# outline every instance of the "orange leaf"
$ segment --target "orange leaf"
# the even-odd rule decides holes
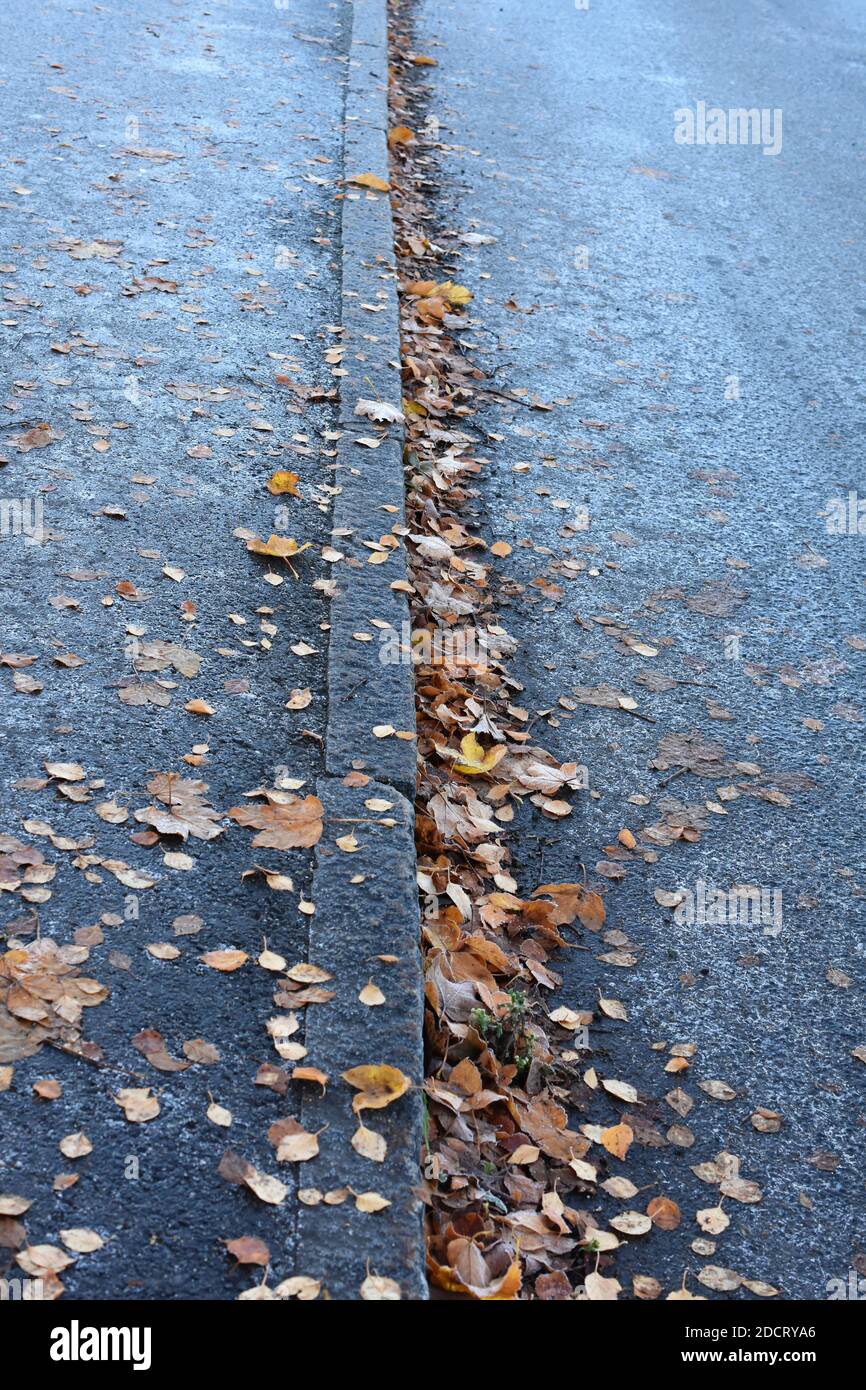
[[[588,930],[597,931],[605,922],[605,909],[603,901],[600,896],[577,883],[544,884],[534,891],[533,897],[551,897],[557,905],[557,915],[554,919],[557,925],[570,924],[576,916]]]
[[[680,1209],[676,1203],[667,1197],[660,1196],[651,1200],[646,1208],[646,1212],[655,1226],[668,1231],[676,1229],[680,1224],[682,1217]]]
[[[298,496],[297,485],[300,475],[290,471],[278,470],[272,474],[267,483],[267,489],[273,495],[288,494],[292,496]]]
[[[633,1132],[627,1124],[621,1123],[605,1130],[601,1136],[601,1142],[604,1148],[614,1156],[623,1159],[626,1155],[633,1139]]]
[[[246,963],[248,957],[246,953],[238,950],[217,950],[206,953],[199,958],[202,962],[211,968],[224,973],[229,973],[238,969]]]
[[[390,184],[370,172],[366,172],[361,174],[350,176],[345,182],[382,192],[386,192],[390,190]]]

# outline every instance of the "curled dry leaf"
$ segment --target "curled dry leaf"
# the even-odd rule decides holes
[[[711,1235],[721,1234],[730,1224],[730,1219],[720,1206],[702,1209],[696,1213],[696,1220],[701,1229]]]
[[[652,1300],[660,1297],[663,1291],[663,1285],[653,1277],[644,1275],[634,1275],[632,1281],[632,1289],[635,1297],[644,1300]]]
[[[631,1236],[643,1235],[650,1231],[653,1223],[648,1215],[634,1211],[627,1211],[611,1219],[610,1224],[614,1229],[623,1234]]]
[[[301,1130],[296,1133],[287,1134],[281,1139],[277,1149],[276,1157],[279,1162],[305,1162],[315,1157],[319,1152],[318,1135]]]
[[[368,1007],[375,1007],[384,1005],[386,1001],[385,996],[379,988],[370,980],[360,992],[358,996],[360,1002]]]
[[[596,1272],[591,1272],[585,1278],[585,1290],[587,1298],[592,1301],[616,1301],[623,1288],[617,1279],[605,1277]]]
[[[237,1185],[244,1185],[262,1201],[269,1205],[280,1205],[285,1199],[288,1193],[287,1187],[276,1178],[262,1172],[240,1155],[227,1149],[223,1155],[218,1168],[219,1175],[225,1180]]]
[[[186,1057],[193,1063],[212,1065],[220,1061],[220,1052],[216,1046],[200,1038],[186,1040],[182,1045],[182,1049]]]
[[[41,1099],[50,1101],[60,1098],[62,1094],[62,1088],[59,1082],[54,1079],[45,1079],[34,1082],[32,1088],[35,1094]]]
[[[604,1079],[601,1084],[607,1092],[627,1104],[639,1103],[638,1093],[635,1087],[622,1081]]]
[[[726,1101],[732,1100],[736,1098],[737,1092],[726,1082],[719,1080],[707,1080],[698,1082],[698,1086],[708,1095],[715,1099]]]
[[[661,1229],[669,1231],[677,1229],[681,1222],[682,1214],[677,1204],[672,1199],[662,1196],[651,1199],[646,1209],[647,1213],[653,1224]]]
[[[269,1248],[265,1242],[256,1236],[245,1236],[223,1241],[228,1253],[232,1255],[239,1264],[250,1264],[265,1267],[270,1263],[270,1253]]]
[[[358,1210],[366,1214],[371,1214],[383,1210],[391,1205],[390,1200],[375,1192],[366,1192],[355,1195],[355,1205]]]
[[[345,181],[350,184],[381,192],[388,192],[390,189],[390,184],[371,172],[364,172],[347,177]]]
[[[319,984],[324,983],[332,979],[332,975],[325,969],[309,962],[299,962],[291,967],[285,972],[288,978],[298,983],[309,984]]]
[[[30,1277],[39,1278],[46,1274],[58,1274],[75,1262],[73,1258],[58,1247],[47,1244],[30,1245],[17,1253],[16,1262]]]
[[[293,1276],[276,1285],[274,1292],[278,1298],[295,1298],[301,1301],[311,1301],[317,1298],[321,1291],[321,1282],[308,1276]]]
[[[352,1107],[356,1114],[367,1108],[374,1109],[384,1108],[397,1100],[411,1088],[411,1080],[395,1067],[382,1064],[371,1064],[353,1067],[342,1074],[344,1080],[360,1092],[353,1098]]]
[[[369,418],[379,423],[401,422],[405,417],[401,408],[385,402],[365,399],[359,399],[356,404],[354,412],[356,416]]]
[[[713,1265],[707,1265],[700,1270],[697,1276],[700,1283],[716,1292],[731,1292],[740,1287],[743,1281],[741,1276],[731,1269]]]
[[[160,1105],[150,1086],[141,1088],[123,1088],[114,1095],[115,1102],[124,1110],[125,1118],[132,1123],[141,1123],[149,1121],[157,1117],[160,1112]]]
[[[24,1214],[30,1208],[33,1199],[29,1199],[13,1194],[0,1194],[0,1217],[16,1217]]]
[[[320,1085],[324,1095],[329,1079],[327,1073],[317,1068],[310,1066],[302,1066],[300,1067],[295,1067],[291,1073],[291,1080],[308,1082]]]

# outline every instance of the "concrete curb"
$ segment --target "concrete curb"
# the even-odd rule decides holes
[[[426,1299],[422,1206],[418,1196],[422,1139],[423,995],[412,805],[388,786],[371,782],[364,788],[347,788],[339,779],[322,778],[316,788],[324,806],[326,830],[318,846],[314,890],[317,909],[310,931],[310,961],[331,971],[336,997],[324,1006],[312,1006],[307,1013],[305,1042],[311,1062],[327,1071],[331,1081],[324,1096],[306,1086],[301,1116],[306,1130],[316,1133],[326,1125],[319,1156],[303,1165],[302,1186],[327,1191],[350,1186],[354,1193],[376,1191],[392,1205],[374,1215],[358,1212],[351,1197],[338,1206],[300,1207],[298,1226],[299,1271],[322,1281],[332,1299],[357,1299],[362,1281],[370,1271],[396,1280],[405,1299]],[[352,1114],[350,1087],[340,1079],[343,1070],[365,1063],[387,1063],[411,1077],[415,1088],[386,1109]],[[350,1142],[360,1123],[384,1137],[388,1152],[382,1163],[356,1153]],[[385,1004],[373,1008],[362,1004],[357,996],[370,979],[383,991]],[[334,841],[352,830],[362,848],[358,853],[344,853]],[[369,810],[364,803],[375,796],[393,804],[385,814]],[[393,964],[378,960],[382,954],[399,957]],[[387,818],[395,825],[370,824]]]
[[[390,587],[408,576],[402,543],[382,564],[370,564],[370,546],[404,519],[403,427],[391,424],[388,438],[375,450],[357,445],[357,438],[380,433],[376,425],[353,414],[359,397],[400,405],[400,339],[393,228],[389,195],[346,184],[342,209],[342,322],[345,329],[337,482],[341,488],[334,509],[335,545],[346,557],[333,568],[338,587],[330,605],[326,771],[316,788],[324,807],[325,831],[317,848],[308,959],[332,973],[335,999],[307,1010],[305,1043],[310,1061],[331,1078],[325,1095],[305,1086],[301,1114],[306,1130],[323,1132],[320,1155],[303,1165],[302,1186],[325,1192],[349,1186],[356,1193],[376,1191],[392,1204],[374,1215],[358,1211],[351,1196],[338,1206],[300,1204],[297,1231],[299,1272],[320,1279],[330,1298],[354,1301],[368,1272],[396,1280],[404,1299],[426,1299],[422,1205],[418,1195],[422,1144],[423,988],[414,832],[415,740],[373,736],[376,724],[415,733],[413,668],[409,662],[381,663],[379,641],[358,642],[354,632],[379,632],[372,619],[390,624],[398,641],[404,641],[410,616],[405,594]],[[388,181],[388,46],[386,0],[356,0],[348,6],[351,19],[343,177],[370,172]],[[397,1067],[412,1079],[413,1089],[387,1109],[352,1114],[350,1089],[340,1074],[352,1066],[380,1063]],[[361,1156],[350,1143],[361,1121],[384,1138],[388,1151],[383,1163]],[[366,1007],[357,996],[371,978],[386,996],[383,1006]],[[355,768],[372,779],[363,787],[347,787],[342,779]],[[359,850],[346,853],[335,841],[353,831]],[[364,805],[373,798],[390,804],[385,812]]]
[[[333,568],[338,590],[331,604],[328,680],[329,692],[326,762],[328,773],[341,777],[354,766],[414,798],[416,759],[415,741],[373,736],[372,727],[389,724],[401,732],[415,729],[413,676],[410,664],[382,664],[379,641],[358,642],[352,633],[370,630],[371,619],[391,624],[401,638],[409,615],[405,594],[391,588],[395,580],[407,580],[405,549],[400,544],[383,564],[371,564],[369,545],[404,520],[403,430],[401,425],[389,425],[389,437],[376,450],[357,445],[357,438],[378,434],[377,426],[353,413],[358,399],[373,399],[399,406],[401,398],[399,317],[390,195],[347,184],[342,209],[342,323],[345,329],[340,424],[344,433],[339,445],[336,484],[342,488],[334,503],[334,528],[351,534],[335,536],[335,544],[347,558]],[[355,0],[349,7],[352,20],[345,116],[344,178],[370,173],[388,182],[388,42],[386,0]],[[375,304],[377,313],[362,307]]]

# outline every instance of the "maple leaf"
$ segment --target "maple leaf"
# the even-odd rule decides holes
[[[284,792],[279,801],[251,806],[231,808],[227,813],[236,823],[259,831],[252,841],[252,846],[279,849],[308,848],[318,843],[323,831],[323,806],[318,797],[313,795],[302,798]]]
[[[190,835],[206,842],[224,833],[224,827],[219,826],[220,814],[203,800],[209,786],[202,781],[182,778],[173,773],[159,773],[148,782],[147,789],[159,801],[163,802],[166,808],[152,806],[134,811],[135,820],[151,826],[161,835],[178,835],[185,841]]]
[[[281,495],[286,494],[297,497],[299,495],[297,487],[300,477],[296,472],[278,470],[272,474],[267,483],[267,490],[273,495]]]
[[[272,533],[266,542],[257,537],[246,540],[247,550],[253,553],[286,560],[301,553],[311,546],[308,542],[299,545],[297,541],[292,538],[281,537]]]

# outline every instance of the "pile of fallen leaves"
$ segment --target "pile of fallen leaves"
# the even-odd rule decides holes
[[[429,1278],[441,1290],[482,1299],[514,1299],[529,1279],[537,1297],[571,1297],[577,1283],[606,1297],[598,1258],[617,1241],[598,1228],[590,1212],[567,1203],[595,1191],[597,1166],[586,1158],[592,1140],[569,1128],[565,1101],[576,1078],[574,1032],[590,1023],[593,1013],[545,1007],[544,998],[561,982],[550,961],[575,923],[597,930],[605,919],[601,897],[576,883],[542,885],[526,900],[510,872],[509,827],[525,798],[551,819],[569,813],[565,792],[580,785],[577,764],[562,765],[531,740],[505,661],[512,644],[492,609],[485,540],[469,531],[463,517],[481,468],[464,422],[482,378],[454,341],[472,294],[442,273],[423,229],[429,215],[416,192],[425,173],[409,124],[394,126],[390,136],[401,304],[403,409],[407,424],[408,517],[419,750],[417,842],[426,962],[427,1126],[425,1165]],[[418,61],[397,36],[391,110],[405,112],[408,100],[400,85],[401,69]],[[622,1158],[631,1139],[626,1124],[595,1136],[607,1151]]]
[[[80,973],[79,967],[90,955],[85,945],[59,945],[51,938],[40,938],[32,943],[9,950],[0,957],[0,1063],[5,1065],[37,1053],[45,1042],[96,1062],[102,1056],[99,1047],[82,1039],[81,1029],[83,1010],[101,1004],[108,996],[109,990],[98,981]]]

